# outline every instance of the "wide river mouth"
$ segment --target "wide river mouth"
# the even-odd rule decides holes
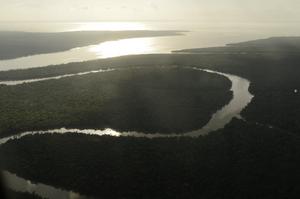
[[[12,59],[0,60],[0,71],[4,71],[20,69],[26,69],[30,68],[43,67],[51,65],[57,65],[70,63],[87,61],[99,59],[116,57],[130,55],[150,54],[161,53],[169,53],[173,50],[178,49],[175,41],[185,36],[180,35],[178,36],[166,36],[152,37],[136,38],[122,39],[102,42],[98,44],[81,47],[73,48],[69,50],[60,52],[41,54],[39,54]]]

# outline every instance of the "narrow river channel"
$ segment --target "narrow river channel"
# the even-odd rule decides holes
[[[0,146],[10,141],[21,139],[26,136],[32,135],[51,134],[59,134],[70,133],[102,136],[107,135],[116,137],[127,136],[136,137],[137,139],[142,137],[151,139],[160,138],[185,137],[197,137],[206,135],[211,132],[221,129],[235,117],[240,117],[241,112],[252,100],[253,96],[249,91],[250,82],[247,79],[234,75],[211,70],[194,67],[185,67],[185,68],[197,71],[212,73],[218,75],[224,76],[230,80],[232,84],[231,89],[233,93],[233,97],[229,103],[213,114],[210,120],[205,126],[200,129],[182,134],[162,134],[158,133],[150,134],[146,134],[142,132],[119,132],[112,129],[97,130],[93,129],[68,129],[64,128],[52,129],[44,131],[33,131],[25,132],[12,136],[7,137],[0,139]],[[33,193],[44,198],[54,199],[59,198],[73,199],[74,198],[78,199],[89,198],[72,191],[67,191],[62,189],[58,189],[51,186],[39,183],[34,184],[30,180],[24,179],[8,171],[3,171],[7,186],[15,191]],[[39,81],[45,81],[51,79],[58,79],[71,76],[84,75],[91,73],[97,73],[113,71],[118,69],[111,68],[107,70],[90,71],[88,72],[60,76],[43,79],[37,79],[21,81],[1,82],[3,84],[10,85],[14,85]]]

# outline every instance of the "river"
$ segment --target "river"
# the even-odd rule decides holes
[[[212,115],[210,121],[202,128],[198,130],[184,133],[185,134],[162,134],[158,133],[152,134],[146,134],[142,132],[119,132],[112,129],[97,130],[93,129],[70,129],[62,128],[43,131],[33,131],[25,132],[12,136],[7,137],[0,139],[0,146],[10,141],[21,139],[26,136],[32,135],[51,134],[59,134],[70,133],[102,136],[106,135],[118,137],[125,136],[129,136],[138,138],[142,137],[151,139],[160,138],[185,137],[199,137],[222,128],[227,124],[235,117],[240,117],[240,113],[251,101],[253,97],[249,91],[250,82],[246,79],[230,74],[223,73],[211,70],[192,67],[186,67],[189,69],[197,71],[202,71],[224,76],[230,80],[232,84],[231,90],[233,91],[233,98],[229,103]],[[29,180],[21,178],[14,174],[7,171],[3,171],[7,186],[13,190],[23,192],[34,193],[42,197],[51,199],[62,198],[87,198],[87,197],[74,192],[55,188],[51,186],[39,183],[34,184]],[[84,75],[90,73],[102,73],[117,70],[112,68],[107,70],[92,71],[83,73],[71,74],[67,76]],[[39,79],[35,81],[45,81],[49,79]],[[17,84],[25,83],[18,80]],[[55,78],[64,78],[64,76],[59,76]],[[15,84],[9,84],[12,85],[16,85],[16,81]],[[142,70],[142,67],[138,68]]]
[[[9,60],[0,60],[0,71],[16,69],[24,69],[38,67],[43,67],[49,65],[92,60],[101,58],[114,57],[125,55],[157,53],[170,53],[170,51],[184,48],[203,47],[224,44],[229,41],[246,40],[247,34],[243,38],[231,36],[236,40],[228,39],[229,35],[221,40],[210,36],[211,40],[204,39],[199,41],[199,34],[205,34],[210,35],[210,32],[196,32],[186,33],[186,36],[178,36],[154,38],[136,38],[105,42],[95,45],[71,49],[68,51],[55,53],[36,55]],[[214,113],[209,121],[203,128],[182,134],[162,134],[158,133],[152,134],[146,134],[142,132],[119,132],[112,129],[96,130],[98,129],[67,129],[65,128],[51,129],[44,131],[39,131],[25,132],[12,136],[0,139],[0,146],[10,141],[21,139],[26,136],[44,134],[59,134],[70,133],[102,136],[106,135],[118,137],[125,136],[149,138],[149,139],[179,137],[197,137],[206,135],[211,132],[221,129],[235,117],[240,118],[240,113],[251,101],[253,97],[249,91],[250,82],[246,79],[237,76],[207,69],[205,66],[193,67],[186,66],[187,69],[211,73],[218,75],[224,76],[230,80],[232,84],[231,89],[233,93],[233,97],[229,103],[219,110]],[[87,197],[75,192],[56,188],[52,186],[39,183],[32,183],[29,179],[24,179],[8,171],[3,171],[6,183],[8,187],[15,191],[22,192],[33,193],[44,198],[54,199],[59,198],[73,199],[74,198],[87,198]],[[104,70],[97,70],[45,78],[15,81],[2,81],[0,84],[12,86],[24,83],[32,83],[40,81],[44,81],[88,74],[93,73],[99,73],[112,72],[117,69],[112,66],[108,69]],[[205,43],[205,41],[214,41],[210,43]],[[217,32],[214,28],[210,31]],[[137,26],[132,28],[136,30]],[[140,28],[145,30],[145,27]],[[89,30],[94,28],[87,28]]]
[[[208,23],[193,21],[188,22],[168,21],[153,22],[149,21],[143,21],[139,22],[95,22],[65,23],[61,22],[19,23],[11,23],[0,22],[0,31],[7,30],[11,31],[40,32],[57,32],[80,31],[112,31],[135,30],[188,30],[183,35],[175,36],[171,36],[125,39],[112,41],[108,41],[88,46],[75,48],[62,52],[35,55],[5,60],[0,60],[0,71],[16,69],[22,69],[54,65],[105,58],[127,55],[140,54],[165,53],[169,53],[174,50],[205,47],[222,46],[231,43],[277,36],[287,35],[291,36],[298,35],[300,28],[299,23],[273,23],[269,22],[245,23]]]

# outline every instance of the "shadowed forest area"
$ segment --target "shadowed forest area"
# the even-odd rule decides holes
[[[5,86],[0,89],[1,94],[0,99],[1,106],[0,111],[0,136],[11,135],[26,131],[54,129],[63,127],[85,129],[100,129],[111,128],[121,131],[134,131],[150,133],[181,133],[193,130],[199,129],[208,122],[212,114],[229,102],[232,97],[231,84],[225,77],[186,68],[172,67],[154,67],[125,70],[118,70],[109,72],[66,78],[58,80],[39,82],[32,84],[24,84],[16,86]]]
[[[300,137],[300,94],[294,91],[299,89],[300,59],[297,53],[279,52],[228,53],[225,46],[221,53],[211,53],[138,55],[30,69],[0,72],[0,80],[18,80],[34,78],[50,77],[56,75],[70,74],[99,69],[115,68],[119,70],[102,74],[94,74],[12,87],[1,85],[1,94],[11,97],[21,93],[14,103],[1,106],[2,112],[9,115],[9,110],[24,107],[24,103],[38,92],[44,94],[32,101],[36,104],[28,103],[26,107],[32,105],[36,109],[30,109],[26,116],[20,115],[17,132],[25,127],[35,128],[40,125],[37,129],[55,127],[59,124],[72,127],[93,127],[102,128],[107,126],[119,129],[132,129],[153,132],[161,128],[166,132],[179,132],[201,127],[207,122],[212,113],[231,99],[230,82],[225,78],[202,72],[187,70],[184,66],[190,66],[211,69],[236,75],[246,78],[251,82],[250,91],[255,97],[242,113],[243,119],[235,119],[223,129],[198,138],[170,138],[150,139],[142,138],[76,135],[72,134],[58,135],[41,135],[29,136],[9,142],[0,148],[1,167],[33,181],[52,185],[68,190],[75,190],[85,195],[100,198],[233,198],[266,199],[299,198]],[[164,125],[143,126],[143,121],[155,121],[145,113],[156,113],[152,107],[150,112],[145,111],[145,107],[139,107],[140,101],[155,102],[158,96],[162,104],[152,104],[161,109],[158,115],[171,114],[176,123],[165,120]],[[53,115],[46,114],[47,118],[52,118],[53,126],[34,120],[28,123],[23,119],[33,114],[40,114],[44,95],[48,98],[47,104],[52,104]],[[109,116],[106,125],[102,123],[88,123],[98,117],[103,121],[102,115]],[[107,103],[99,99],[96,93],[105,93],[101,99],[110,99],[106,109],[98,105]],[[119,114],[119,110],[133,110],[131,118],[127,115]],[[173,102],[167,96],[178,96]],[[138,95],[141,87],[145,88],[142,95]],[[84,110],[88,113],[81,117],[79,113]],[[11,131],[2,129],[2,136]],[[119,92],[104,92],[106,88]],[[85,120],[86,115],[91,115],[92,120]],[[69,110],[67,104],[73,102],[73,106]],[[2,117],[2,121],[10,121],[8,117]],[[84,109],[86,103],[93,109]],[[182,121],[184,117],[188,118],[188,123]],[[64,123],[55,120],[64,118]],[[142,66],[143,70],[133,69]],[[174,66],[167,69],[161,66]],[[73,85],[79,89],[72,90]],[[173,107],[184,107],[179,110]],[[61,108],[68,111],[60,112]],[[192,113],[193,118],[187,117]]]
[[[127,0],[50,0],[0,0],[0,178],[0,188],[6,196],[0,194],[0,198],[19,199],[300,199],[300,0],[256,0],[246,1],[228,0],[224,1],[216,0]]]
[[[242,115],[251,121],[272,125],[292,132],[298,134],[300,131],[299,121],[300,115],[299,106],[300,108],[300,94],[294,92],[296,88],[300,91],[299,87],[300,83],[298,79],[300,59],[298,55],[292,53],[274,54],[270,53],[256,54],[216,54],[182,54],[160,55],[139,55],[85,62],[83,63],[74,63],[57,66],[51,66],[43,68],[35,68],[35,69],[0,72],[0,80],[15,80],[46,77],[56,75],[69,74],[102,68],[103,69],[111,67],[122,68],[126,67],[139,66],[176,65],[214,69],[223,72],[235,74],[245,78],[251,81],[250,92],[256,96],[250,105],[243,111]]]
[[[223,130],[211,134],[207,136],[194,139],[190,138],[147,139],[103,137],[68,134],[64,135],[50,135],[30,136],[4,145],[0,151],[4,167],[34,181],[51,184],[67,189],[79,191],[83,194],[100,198],[230,198],[297,198],[299,194],[299,180],[298,163],[300,150],[299,137],[296,135],[243,122],[239,120],[235,120]]]

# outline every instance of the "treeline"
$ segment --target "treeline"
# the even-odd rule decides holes
[[[250,80],[251,84],[250,90],[255,96],[252,102],[242,114],[249,120],[272,125],[296,133],[300,133],[300,113],[299,109],[300,105],[300,93],[294,93],[295,89],[299,90],[300,81],[299,77],[300,71],[299,65],[300,59],[298,55],[287,53],[279,54],[268,53],[270,54],[211,54],[207,55],[193,54],[154,55],[147,55],[129,56],[117,58],[78,63],[25,70],[21,70],[5,72],[0,72],[0,79],[4,80],[11,79],[22,79],[46,77],[56,75],[66,74],[92,70],[110,67],[131,67],[142,66],[149,67],[161,65],[166,65],[193,66],[213,69],[241,76]]]
[[[141,30],[139,31],[83,31],[61,32],[56,33],[26,32],[22,32],[0,31],[0,59],[10,59],[32,55],[37,54],[50,53],[70,50],[73,48],[91,45],[95,45],[105,41],[121,39],[144,37],[171,36],[182,34],[178,31],[155,31]]]
[[[43,199],[35,194],[28,193],[18,192],[8,189],[6,189],[4,194],[4,198],[2,199]]]
[[[0,125],[0,132],[1,136],[16,134],[20,132],[35,130],[54,129],[63,127],[84,129],[85,128],[99,129],[110,128],[122,131],[136,131],[150,133],[181,133],[201,128],[208,122],[214,112],[229,102],[232,98],[231,83],[226,77],[190,69],[162,67],[147,68],[115,71],[65,78],[61,79],[14,86],[5,86],[0,89]]]
[[[298,181],[300,176],[298,170],[300,163],[300,141],[298,136],[289,134],[283,131],[262,127],[239,120],[235,120],[223,130],[210,134],[206,137],[192,138],[151,139],[123,137],[118,138],[106,136],[102,137],[70,134],[60,135],[51,135],[29,136],[22,139],[10,142],[2,146],[0,151],[2,167],[34,182],[40,182],[64,189],[77,191],[85,195],[93,196],[97,198],[202,198],[206,199],[223,198],[267,199],[298,198],[300,189]]]

